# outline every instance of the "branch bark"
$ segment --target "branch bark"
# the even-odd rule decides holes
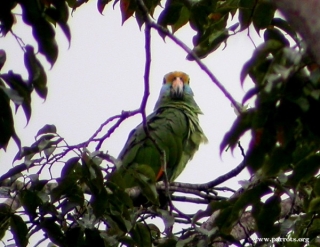
[[[234,239],[238,241],[249,238],[256,230],[256,223],[251,211],[245,211],[241,216],[238,222],[236,222],[231,231],[230,234]],[[284,199],[280,204],[281,210],[279,217],[279,219],[284,219],[290,215],[294,214],[298,214],[302,212],[302,207],[303,199],[297,195],[296,197]],[[221,210],[217,210],[210,216],[208,220],[203,223],[201,227],[207,231],[211,231],[215,226],[215,221],[219,215],[220,211]],[[218,237],[211,246],[214,247],[226,247],[232,244],[225,241]],[[242,189],[237,192],[233,195],[236,195],[243,192]]]

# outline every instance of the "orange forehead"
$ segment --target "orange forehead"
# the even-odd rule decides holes
[[[179,71],[173,71],[175,72],[171,72],[165,75],[164,79],[164,83],[172,83],[177,77],[181,78],[183,82],[189,84],[189,77],[186,73]]]

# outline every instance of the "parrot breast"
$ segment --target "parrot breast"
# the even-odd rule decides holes
[[[164,178],[164,172],[165,170],[169,182],[174,181],[182,172],[189,160],[191,160],[201,143],[208,142],[199,123],[198,115],[203,114],[194,100],[192,91],[189,85],[189,76],[182,72],[171,72],[165,76],[163,86],[161,90],[159,98],[155,106],[154,112],[147,117],[146,127],[142,123],[132,130],[125,145],[118,158],[122,168],[129,168],[150,167],[154,174],[154,180],[158,181]],[[125,180],[131,185],[136,185],[134,182],[134,176],[125,174]]]

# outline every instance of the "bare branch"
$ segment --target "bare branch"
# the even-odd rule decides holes
[[[96,150],[99,150],[101,147],[105,139],[106,139],[111,136],[111,135],[120,125],[124,120],[141,112],[139,111],[141,110],[136,110],[132,111],[124,111],[120,114],[122,115],[118,115],[118,121],[109,129],[107,133],[100,138],[99,139],[98,145],[96,146]],[[107,120],[106,122],[108,122]]]
[[[243,160],[237,167],[223,175],[222,175],[215,179],[209,182],[201,184],[195,184],[183,183],[175,182],[171,183],[171,186],[181,187],[183,188],[199,190],[203,190],[214,189],[214,187],[228,180],[233,177],[237,176],[246,166],[245,160],[244,162]]]
[[[208,204],[208,200],[199,198],[188,197],[184,196],[180,196],[172,195],[171,198],[173,201],[186,202],[198,204],[203,204],[207,205]]]
[[[146,59],[145,63],[144,82],[144,94],[141,103],[140,108],[143,121],[143,125],[145,129],[146,132],[148,132],[147,127],[146,113],[145,111],[148,98],[150,94],[149,80],[151,61],[151,38],[150,29],[149,25],[146,25],[145,30],[145,59]]]
[[[160,25],[156,23],[149,17],[147,8],[146,7],[143,1],[144,0],[137,0],[138,5],[141,10],[143,13],[146,26],[152,27],[165,36],[167,36],[186,52],[186,53],[192,57],[199,66],[209,77],[212,81],[221,91],[226,97],[234,106],[240,113],[242,111],[241,110],[236,101],[220,82],[208,68],[197,56],[192,50],[179,39],[175,36],[167,29]]]
[[[246,162],[244,161],[242,161],[237,167],[223,175],[207,183],[201,185],[201,189],[207,190],[206,189],[212,188],[228,180],[233,177],[237,176],[246,166]]]

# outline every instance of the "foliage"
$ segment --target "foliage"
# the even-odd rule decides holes
[[[242,112],[222,141],[220,149],[235,148],[244,132],[250,131],[252,135],[251,142],[240,169],[204,185],[190,185],[172,184],[156,185],[150,181],[154,174],[144,171],[133,171],[141,177],[141,187],[126,191],[125,181],[114,172],[117,163],[115,159],[99,150],[103,141],[127,118],[136,114],[144,114],[144,100],[141,109],[112,117],[103,123],[103,127],[118,119],[103,137],[97,138],[100,129],[86,142],[71,146],[59,135],[54,125],[46,125],[37,133],[36,140],[30,147],[20,147],[19,137],[15,133],[12,105],[17,109],[21,106],[28,121],[31,116],[31,100],[34,89],[41,98],[46,98],[48,88],[45,70],[38,57],[43,56],[53,66],[58,56],[58,47],[55,37],[55,27],[58,23],[67,39],[71,39],[68,23],[69,12],[79,7],[89,0],[8,0],[0,2],[0,32],[2,36],[13,35],[19,39],[13,31],[17,9],[21,9],[22,21],[31,27],[33,36],[38,46],[39,55],[31,45],[21,45],[24,55],[24,63],[29,75],[27,81],[13,71],[0,74],[0,148],[5,149],[11,137],[15,140],[20,150],[13,160],[22,162],[0,177],[1,195],[9,198],[7,202],[0,205],[0,237],[10,230],[17,246],[27,246],[29,237],[41,230],[50,241],[59,246],[154,246],[212,246],[221,244],[256,245],[250,236],[254,233],[259,237],[278,237],[307,238],[316,246],[319,233],[319,172],[320,121],[317,117],[320,107],[320,69],[307,51],[303,41],[285,19],[275,17],[276,9],[269,0],[210,0],[189,1],[167,0],[155,23],[150,17],[162,2],[155,0],[117,0],[112,4],[120,4],[123,23],[134,15],[139,27],[155,28],[162,37],[168,37],[180,44],[173,34],[185,24],[189,24],[197,33],[193,38],[193,49],[188,52],[187,58],[201,64],[201,59],[212,53],[231,36],[254,27],[255,31],[264,36],[264,43],[257,47],[250,60],[242,67],[241,82],[249,76],[254,84],[254,88],[246,93],[242,103],[254,99],[254,107]],[[199,197],[191,202],[208,204],[207,209],[194,215],[184,215],[170,202],[179,198],[172,195],[167,209],[159,206],[156,188],[168,195],[169,190],[192,193]],[[230,198],[217,197],[214,187],[228,179],[245,166],[250,170],[253,178]],[[44,169],[61,166],[61,176],[44,179],[39,176]],[[144,207],[137,207],[135,200],[141,192],[151,201]],[[161,219],[165,225],[163,231],[149,221],[153,218]],[[173,226],[177,223],[184,223],[186,230],[173,234]],[[102,13],[109,0],[97,0],[98,11]],[[6,60],[6,52],[0,49],[0,72]],[[91,152],[86,148],[93,142],[99,142],[95,152]],[[228,26],[231,18],[239,18],[236,25]],[[296,246],[295,242],[284,242],[283,245]],[[200,223],[209,216],[207,223]],[[232,96],[227,97],[233,102]]]

